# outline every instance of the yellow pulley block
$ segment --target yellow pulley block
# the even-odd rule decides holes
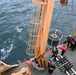
[[[61,5],[63,6],[67,5],[68,1],[69,0],[60,0]]]

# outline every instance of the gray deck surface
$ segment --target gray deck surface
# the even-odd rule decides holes
[[[68,74],[64,73],[59,69],[57,64],[56,63],[55,61],[56,68],[53,73],[54,74],[50,74],[48,73],[48,69],[47,67],[44,71],[32,70],[31,69],[28,64],[23,64],[18,67],[11,69],[7,75],[12,75],[10,74],[15,73],[20,70],[21,70],[21,68],[28,66],[32,74],[33,75],[66,75]],[[76,49],[73,51],[72,52],[70,48],[68,48],[68,49],[64,55],[65,56],[69,59],[70,62],[74,65],[73,68],[76,72]],[[52,53],[51,53],[47,55],[45,55],[45,57],[47,60],[50,58],[51,58]]]

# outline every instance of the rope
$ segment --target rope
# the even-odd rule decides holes
[[[59,12],[53,24],[54,27],[56,21],[58,20],[59,16],[62,11],[62,8],[64,7],[62,7]]]
[[[73,33],[73,29],[72,24],[72,20],[70,20],[70,16],[69,12],[67,8],[67,4],[66,6],[66,10],[68,15],[68,19],[70,24],[72,35]],[[59,12],[54,22],[53,21],[53,26],[54,26],[59,17],[60,13],[61,14],[63,6],[62,7]],[[73,20],[74,7],[73,4],[74,6],[74,0],[72,0],[72,13],[71,14]]]
[[[72,14],[71,12],[72,16],[72,18],[71,16],[72,20],[73,20],[74,8],[74,0],[72,0]],[[76,28],[74,29],[75,31]],[[72,26],[72,28],[73,28],[73,27]],[[74,33],[74,30],[73,32]]]
[[[72,0],[72,19],[73,19],[74,7],[74,0]]]
[[[70,20],[70,15],[69,15],[69,12],[66,5],[66,10],[68,15],[69,23],[71,28],[71,31],[73,31],[73,27],[72,27],[72,21]],[[72,19],[73,19],[73,9],[71,14],[72,15]],[[72,32],[73,35],[73,32]],[[73,6],[73,5],[72,5]],[[72,7],[73,8],[73,7]]]

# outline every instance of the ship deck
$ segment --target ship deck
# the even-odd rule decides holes
[[[43,71],[39,71],[35,69],[36,70],[32,70],[28,64],[20,64],[20,66],[15,68],[10,69],[6,75],[11,75],[12,73],[16,73],[16,72],[21,70],[21,68],[25,67],[23,68],[28,67],[29,67],[30,71],[31,71],[31,75],[50,75],[50,73],[48,73],[48,68],[47,68]],[[72,52],[70,48],[68,48],[68,49],[64,55],[65,56],[66,56],[73,65],[72,69],[73,68],[76,72],[76,49],[73,51]],[[59,69],[57,64],[55,60],[55,62],[56,68],[53,73],[52,75],[67,75],[67,74],[63,72]],[[45,55],[46,60],[47,58],[47,62],[51,57],[52,55],[51,50],[49,53],[48,51]],[[70,75],[72,75],[71,73]],[[74,73],[74,75],[75,75],[75,74]]]

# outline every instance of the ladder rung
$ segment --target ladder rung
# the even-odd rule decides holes
[[[30,23],[33,24],[38,24],[36,25],[40,24],[40,22],[36,22],[32,20],[30,20]]]

